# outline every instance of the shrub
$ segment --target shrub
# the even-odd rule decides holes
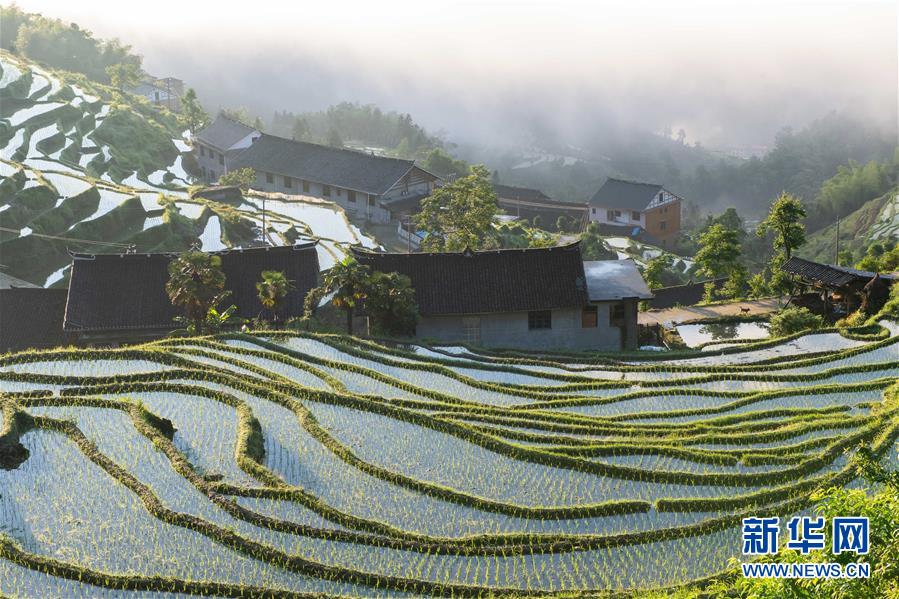
[[[772,337],[779,337],[793,334],[801,331],[822,328],[825,326],[824,320],[821,316],[813,314],[806,308],[789,307],[783,309],[771,318],[770,323],[770,331]]]

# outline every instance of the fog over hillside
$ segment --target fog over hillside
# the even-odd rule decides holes
[[[245,106],[268,120],[275,110],[313,111],[341,101],[357,101],[412,114],[416,121],[456,142],[496,145],[528,144],[535,136],[577,146],[603,135],[614,136],[633,127],[654,132],[685,130],[687,142],[723,148],[771,145],[775,133],[785,126],[799,127],[832,110],[851,112],[895,132],[897,103],[897,14],[895,2],[789,1],[785,2],[655,2],[561,2],[552,8],[529,2],[420,2],[248,3],[159,1],[123,6],[117,2],[24,0],[17,3],[24,9],[78,22],[101,37],[119,37],[144,56],[144,68],[157,76],[178,76],[196,89],[208,107]]]

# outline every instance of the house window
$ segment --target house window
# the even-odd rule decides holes
[[[616,326],[623,324],[625,315],[624,309],[624,305],[621,303],[611,304],[610,313],[610,324]]]
[[[348,190],[347,193],[347,199],[349,203],[355,203],[356,201],[356,192],[352,190]]]
[[[592,214],[594,214],[595,216],[596,212],[596,208],[592,208]]]
[[[205,156],[205,151],[203,146],[201,144],[199,147],[199,153],[201,157]]]
[[[596,328],[598,325],[598,310],[597,306],[587,306],[583,308],[582,315],[582,328]]]
[[[639,211],[632,211],[632,215],[631,216],[632,220],[637,221],[639,221],[641,215]]]
[[[206,178],[206,168],[201,166],[201,172],[204,179]]]
[[[322,185],[322,195],[326,197],[330,197],[331,195],[331,187],[328,185]]]
[[[273,184],[274,181],[274,177],[272,173],[266,173],[266,182],[270,184]]]
[[[212,181],[216,179],[215,173],[214,171],[210,169],[209,172],[209,180]]]
[[[304,180],[302,183],[302,189],[304,193],[308,193],[310,191],[310,187],[309,182]]]
[[[538,311],[532,311],[528,312],[528,326],[529,330],[550,329],[552,328],[552,315],[551,310],[540,310]]]
[[[621,212],[617,210],[607,210],[607,220],[613,221],[621,217]]]
[[[224,155],[220,153],[219,156],[219,164],[224,165]]]
[[[342,188],[335,188],[337,193],[337,196],[340,197],[342,196]]]
[[[663,231],[667,229],[667,222],[665,221],[660,221],[659,224],[659,229]]]
[[[284,187],[287,188],[291,188],[292,186],[292,180],[290,177],[286,176],[284,178]]]
[[[660,202],[663,201],[663,194],[661,191],[658,196],[658,198]]]
[[[369,196],[368,199],[368,205],[371,206],[375,206],[376,200],[375,196]]]

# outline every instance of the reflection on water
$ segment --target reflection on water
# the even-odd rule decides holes
[[[728,341],[738,339],[762,339],[769,335],[768,324],[763,322],[746,322],[742,323],[724,323],[681,325],[676,326],[678,332],[688,347],[695,347],[704,343],[715,341]]]

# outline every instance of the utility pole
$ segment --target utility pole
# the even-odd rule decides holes
[[[269,245],[268,242],[267,228],[266,213],[266,196],[263,195],[262,200],[262,216],[263,228],[262,233],[263,237],[263,241],[265,245]]]
[[[839,244],[840,240],[839,235],[840,222],[840,218],[838,216],[836,223],[836,229],[835,252],[835,264],[840,267],[839,250]]]

